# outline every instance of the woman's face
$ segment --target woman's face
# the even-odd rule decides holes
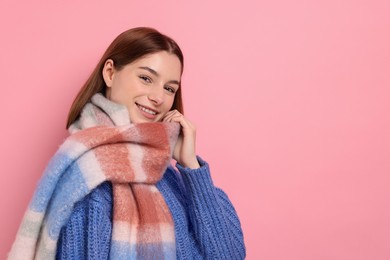
[[[144,56],[137,60],[125,66],[119,71],[114,68],[115,65],[111,59],[107,60],[103,69],[103,75],[107,88],[106,94],[108,99],[117,103],[125,105],[129,112],[131,123],[152,122],[161,121],[164,116],[171,108],[173,104],[176,91],[178,90],[181,78],[181,63],[177,56],[164,51],[161,51],[156,53]]]

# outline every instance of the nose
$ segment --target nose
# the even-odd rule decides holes
[[[148,95],[148,99],[155,105],[157,106],[162,104],[164,100],[163,97],[163,91],[160,90],[156,88],[156,89],[150,91]]]

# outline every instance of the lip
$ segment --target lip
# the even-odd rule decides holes
[[[160,112],[155,109],[151,108],[147,106],[142,105],[137,103],[134,104],[136,104],[138,109],[143,116],[149,119],[155,119],[158,115],[159,113]],[[141,107],[145,108],[152,111],[156,113],[157,114],[153,115],[142,110]]]

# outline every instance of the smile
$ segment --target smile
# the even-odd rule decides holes
[[[142,111],[151,115],[156,115],[158,112],[151,109],[143,106],[137,103],[136,104],[141,111],[142,109]]]

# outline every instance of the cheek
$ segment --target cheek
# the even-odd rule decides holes
[[[111,92],[111,97],[121,101],[121,103],[126,103],[131,102],[135,98],[140,96],[145,95],[144,90],[135,84],[126,82],[126,84],[117,85],[117,88],[113,88]]]
[[[174,97],[169,97],[166,103],[166,107],[167,111],[170,111],[171,110],[174,103]]]

